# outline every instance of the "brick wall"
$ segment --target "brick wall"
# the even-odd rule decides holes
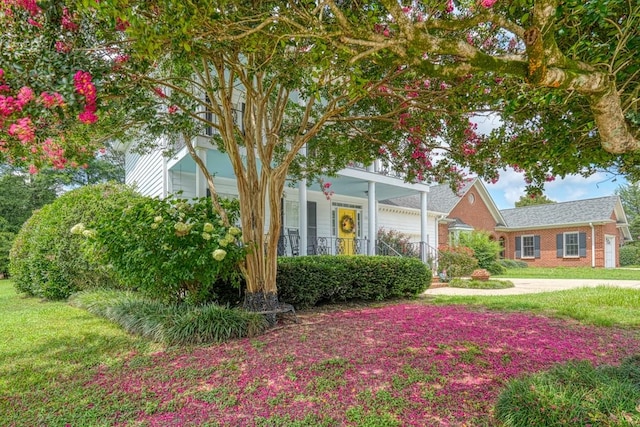
[[[495,232],[496,223],[494,218],[474,187],[472,187],[459,202],[449,214],[448,219],[458,218],[465,223],[477,230],[484,230],[490,232],[494,237],[498,236]],[[441,245],[448,243],[448,224],[440,224],[438,228],[439,232],[438,240]]]
[[[480,197],[475,188],[472,187],[449,214],[448,219],[458,218],[475,229],[489,231],[495,240],[504,239],[504,258],[515,259],[515,236],[530,235],[540,235],[540,258],[519,259],[535,267],[592,267],[593,244],[592,229],[589,225],[582,226],[537,230],[522,230],[515,232],[505,232],[495,231],[496,223],[491,213]],[[605,236],[615,236],[615,267],[619,266],[619,247],[624,237],[616,225],[616,214],[612,212],[611,223],[594,225],[593,234],[595,238],[595,267],[603,268],[605,264]],[[586,256],[582,257],[568,258],[557,257],[556,242],[556,235],[565,232],[577,232],[586,234]],[[448,224],[440,224],[438,228],[438,240],[441,245],[447,244],[449,235]]]

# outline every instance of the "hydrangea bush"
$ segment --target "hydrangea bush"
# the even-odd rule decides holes
[[[238,287],[241,278],[239,266],[247,251],[241,244],[241,230],[236,226],[225,227],[218,213],[214,211],[210,200],[205,198],[187,200],[174,196],[163,200],[145,197],[141,197],[121,210],[113,211],[101,222],[92,226],[80,223],[73,226],[72,233],[86,237],[87,243],[94,255],[112,266],[125,286],[143,292],[146,296],[168,302],[184,302],[200,304],[218,300],[221,293],[229,293],[229,288]],[[236,200],[221,200],[232,224],[237,221],[239,208]]]

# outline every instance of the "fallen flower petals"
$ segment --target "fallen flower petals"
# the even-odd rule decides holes
[[[101,368],[93,381],[86,385],[97,392],[143,406],[150,395],[158,405],[151,414],[141,411],[137,420],[130,422],[150,426],[215,424],[220,425],[283,425],[282,420],[298,421],[311,419],[323,425],[358,425],[350,417],[357,413],[378,415],[380,410],[404,426],[490,425],[494,401],[507,380],[523,374],[547,369],[556,363],[576,359],[615,364],[625,357],[640,351],[640,339],[635,331],[577,325],[573,322],[520,313],[490,312],[455,306],[432,306],[415,303],[392,305],[382,307],[306,314],[298,313],[303,323],[272,330],[263,336],[204,347],[171,350],[148,356],[143,367],[135,356],[119,368]]]

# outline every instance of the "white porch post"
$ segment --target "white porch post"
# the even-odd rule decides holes
[[[428,238],[427,225],[427,191],[420,191],[420,198],[421,206],[420,204],[421,234],[421,259],[423,263],[427,262],[427,258],[428,247],[427,243]]]
[[[308,224],[307,201],[307,180],[303,178],[299,181],[298,186],[299,212],[299,225],[300,243],[299,254],[302,256],[307,255],[308,241]],[[301,154],[306,156],[306,146],[299,150]]]
[[[195,181],[195,189],[196,197],[205,197],[206,195],[207,185],[206,178],[203,171],[201,171],[196,165]],[[196,152],[197,156],[204,162],[205,166],[207,162],[207,149],[199,147],[195,147]]]
[[[370,257],[376,254],[377,226],[377,210],[376,187],[375,182],[369,180],[368,185],[368,244],[367,253]],[[373,163],[367,167],[368,172],[376,172]]]
[[[301,179],[298,184],[299,212],[300,245],[299,252],[301,256],[307,255],[307,249],[308,245],[307,243],[308,237],[307,232],[308,228],[307,207],[307,183],[306,179]]]

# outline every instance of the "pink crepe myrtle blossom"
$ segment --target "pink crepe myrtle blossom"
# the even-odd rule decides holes
[[[480,3],[481,6],[485,8],[490,8],[495,4],[497,0],[481,0]]]
[[[447,5],[445,9],[446,12],[449,13],[453,12],[454,8],[453,0],[447,0]]]
[[[10,96],[6,96],[0,95],[0,116],[4,116],[7,117],[14,113],[17,109],[14,98]]]
[[[98,121],[98,117],[95,113],[95,110],[94,110],[86,108],[84,110],[78,114],[78,117],[79,121],[85,124],[92,124]]]
[[[87,104],[92,104],[96,102],[97,95],[96,94],[96,88],[92,82],[92,78],[91,73],[80,70],[74,75],[74,85],[76,92],[85,97]]]
[[[168,113],[170,114],[174,114],[178,111],[178,107],[176,105],[172,105],[168,107]]]
[[[32,16],[36,16],[42,12],[42,10],[37,4],[37,0],[5,0],[3,3],[7,6],[15,6],[24,10],[28,12]]]
[[[26,86],[23,86],[18,92],[16,101],[16,105],[20,111],[27,103],[28,103],[33,100],[34,100],[34,93],[32,89]]]
[[[61,40],[59,40],[55,42],[55,48],[58,53],[67,53],[71,52],[72,48],[73,47],[69,44]]]
[[[19,119],[14,123],[9,126],[8,132],[10,135],[16,137],[22,144],[26,144],[34,141],[35,137],[35,128],[30,118],[28,117],[24,117]]]
[[[29,18],[27,21],[29,24],[38,28],[42,28],[43,27],[41,23],[34,19],[33,18]]]
[[[28,168],[28,172],[32,175],[33,175],[37,174],[39,170],[38,169],[35,165],[31,164],[30,164]]]
[[[74,22],[74,18],[69,11],[68,8],[64,7],[63,10],[61,21],[61,23],[64,29],[74,32],[78,30],[79,28],[78,24]]]
[[[61,107],[65,105],[62,95],[56,92],[53,93],[43,92],[40,95],[40,101],[45,108],[53,108],[59,106]]]
[[[130,25],[127,21],[122,20],[122,19],[118,17],[117,16],[116,21],[115,29],[118,31],[124,32]]]

